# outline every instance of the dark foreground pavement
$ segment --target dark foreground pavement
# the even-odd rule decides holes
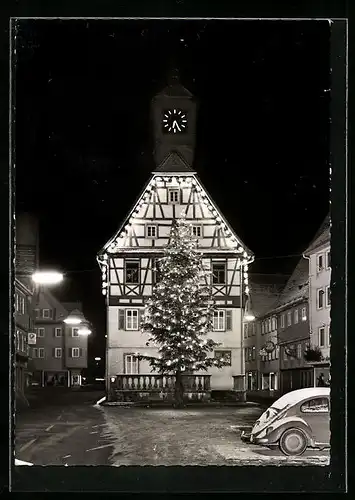
[[[93,407],[94,403],[102,394],[76,393],[55,398],[43,406],[22,413],[17,417],[16,442],[16,458],[39,465],[156,465],[292,465],[328,465],[330,453],[310,450],[304,456],[291,459],[282,455],[278,450],[274,451],[246,443],[241,442],[239,427],[252,425],[262,412],[262,408],[251,405],[234,407],[212,408],[207,407],[178,409],[164,408],[147,408],[107,406]]]

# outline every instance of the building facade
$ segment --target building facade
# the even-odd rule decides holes
[[[320,348],[324,360],[329,362],[331,341],[330,330],[331,318],[330,314],[331,310],[331,258],[330,235],[330,218],[328,215],[315,238],[304,254],[308,261],[309,265],[309,274],[310,292],[309,297],[310,319],[311,345]]]
[[[31,314],[31,308],[32,290],[24,283],[19,279],[15,277],[15,361],[15,392],[17,400],[27,400],[25,395],[28,384],[28,361],[29,357],[28,336],[29,332],[33,331],[33,322]]]
[[[276,304],[284,285],[285,281],[284,277],[279,277],[263,275],[265,284],[259,278],[258,282],[253,278],[251,281],[251,288],[250,295],[252,312],[255,317],[254,321],[244,323],[244,330],[243,341],[245,356],[246,383],[247,397],[251,399],[255,396],[268,398],[277,396],[279,389],[279,349],[277,335],[277,315],[272,313],[272,307]]]
[[[34,330],[36,342],[30,349],[31,364],[33,369],[32,383],[41,386],[54,386],[77,387],[81,386],[82,380],[82,370],[87,367],[87,354],[88,338],[79,334],[79,325],[67,325],[64,321],[69,315],[74,313],[83,318],[81,303],[60,303],[47,288],[41,287],[36,291],[34,313]]]
[[[214,319],[214,330],[210,336],[221,345],[213,355],[230,358],[230,365],[221,369],[211,368],[208,373],[197,373],[190,377],[194,388],[199,387],[202,392],[213,390],[228,390],[244,394],[244,356],[242,342],[242,323],[243,295],[248,292],[248,265],[253,259],[253,255],[234,232],[202,184],[193,168],[195,137],[196,103],[191,93],[181,85],[175,76],[168,86],[153,99],[152,105],[155,145],[154,156],[156,167],[139,198],[116,234],[111,238],[98,255],[103,281],[103,293],[106,297],[107,315],[107,336],[106,373],[107,389],[112,397],[129,389],[137,393],[150,395],[158,386],[158,376],[153,376],[148,361],[139,362],[134,353],[157,354],[157,347],[146,347],[149,335],[140,331],[140,319],[157,279],[157,265],[168,242],[172,221],[184,212],[187,221],[192,224],[192,234],[197,240],[205,269],[212,273],[208,283],[218,310]],[[165,378],[160,388],[162,395],[168,388]],[[113,396],[112,387],[120,388]]]
[[[38,221],[33,215],[26,213],[21,213],[16,215],[15,250],[15,262],[14,313],[14,333],[13,337],[15,350],[14,361],[15,366],[14,377],[14,382],[16,398],[19,403],[26,402],[26,392],[31,376],[28,339],[33,330],[32,300],[34,291],[34,285],[31,278],[31,274],[37,269],[39,252],[38,233]]]

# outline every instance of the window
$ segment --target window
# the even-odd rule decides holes
[[[72,327],[72,337],[79,337],[79,328],[77,327]]]
[[[290,310],[288,313],[287,311],[287,326],[291,326],[292,322],[292,318]]]
[[[39,318],[40,316],[40,310],[38,309],[34,309],[35,318]]]
[[[283,360],[286,361],[287,359],[287,354],[286,349],[287,348],[283,347]]]
[[[212,275],[213,279],[212,280],[213,284],[225,284],[225,274],[226,276],[225,268],[225,264],[223,263],[212,263]]]
[[[281,328],[284,328],[285,326],[285,316],[283,313],[280,318],[281,320]]]
[[[329,324],[327,328],[328,336],[328,345],[330,348],[331,344],[331,330]]]
[[[126,309],[126,330],[135,330],[135,331],[139,330],[138,313],[138,309]]]
[[[255,336],[256,332],[256,324],[254,323],[251,324],[252,330],[252,336]]]
[[[252,346],[251,351],[251,357],[254,362],[256,355],[256,347],[254,346]]]
[[[268,390],[269,388],[269,374],[262,374],[262,390]]]
[[[229,350],[216,350],[215,353],[215,358],[218,359],[222,359],[228,363],[228,366],[231,366],[231,351]]]
[[[299,319],[298,310],[299,309],[295,309],[294,312],[294,324],[297,324]]]
[[[201,238],[202,236],[202,226],[198,225],[193,225],[192,228],[192,236],[196,238]]]
[[[125,279],[126,283],[133,284],[139,284],[139,262],[137,261],[126,261],[125,264]]]
[[[138,374],[139,372],[139,361],[137,357],[132,354],[125,354],[124,357],[124,370],[126,374]]]
[[[44,358],[44,348],[38,348],[38,358]]]
[[[22,332],[19,333],[20,337],[20,350],[21,352],[25,352],[24,335]]]
[[[153,239],[157,237],[157,226],[155,225],[147,225],[146,228],[146,237],[152,239]]]
[[[321,347],[325,347],[325,327],[321,327],[318,329],[319,337],[319,346]]]
[[[248,330],[248,325],[246,322],[244,325],[244,338],[247,338]]]
[[[180,197],[180,193],[179,189],[169,189],[168,191],[168,195],[169,203],[172,204],[178,204],[179,202]]]
[[[277,324],[276,317],[273,317],[272,320],[272,330],[276,330],[277,328]]]
[[[272,321],[270,317],[268,320],[268,331],[271,332],[272,330]]]
[[[275,358],[276,360],[279,359],[279,355],[280,347],[277,345],[275,349]]]
[[[25,314],[25,297],[20,294],[16,294],[15,296],[16,304],[16,311],[20,314]]]
[[[303,345],[299,344],[297,346],[297,358],[300,359],[301,359],[302,351],[302,346]]]
[[[331,268],[331,253],[329,250],[327,253],[327,267],[328,269]]]
[[[327,289],[326,300],[326,304],[328,308],[331,304],[331,287],[329,286],[327,286],[326,291]]]
[[[306,307],[303,307],[301,310],[301,315],[302,321],[306,321],[307,319],[307,312]]]
[[[19,351],[20,347],[20,332],[18,331],[16,331],[16,350]]]
[[[42,313],[43,318],[49,319],[52,318],[52,310],[48,309],[44,309],[43,308]]]
[[[277,374],[276,374],[272,372],[272,373],[269,374],[269,389],[272,390],[277,390]]]
[[[263,320],[261,323],[261,333],[264,334],[265,332],[265,324]]]
[[[71,349],[71,354],[73,358],[78,358],[80,355],[80,349],[77,347],[75,347]]]
[[[41,328],[36,328],[34,329],[37,337],[42,338],[45,336],[45,330],[42,326]]]
[[[55,348],[54,355],[55,358],[61,358],[62,356],[62,349],[60,348]]]
[[[55,329],[55,337],[61,337],[62,335],[62,328],[58,327],[56,328]]]
[[[32,358],[37,358],[38,356],[38,348],[32,348]]]
[[[319,272],[323,270],[324,268],[324,259],[323,254],[319,254],[317,257],[317,271]]]
[[[324,306],[324,295],[325,293],[323,288],[317,290],[317,307],[318,309],[322,309]]]
[[[216,331],[225,331],[225,311],[223,310],[218,310],[214,312],[213,319],[213,330]]]
[[[320,412],[322,413],[329,412],[329,402],[328,398],[314,398],[316,399],[309,400],[305,402],[301,405],[301,411],[309,413],[314,412]]]

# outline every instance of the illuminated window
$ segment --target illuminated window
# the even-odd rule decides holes
[[[307,311],[306,307],[303,307],[301,310],[301,315],[302,321],[306,321],[307,319]]]
[[[288,312],[287,313],[287,326],[291,326],[292,322],[292,316],[290,311]]]
[[[297,324],[299,319],[298,313],[298,309],[295,309],[294,312],[294,324]]]

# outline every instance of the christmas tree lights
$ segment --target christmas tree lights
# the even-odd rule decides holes
[[[151,343],[158,348],[158,356],[151,356],[137,353],[139,359],[148,361],[153,371],[158,372],[162,375],[175,374],[175,401],[177,405],[182,404],[184,389],[182,375],[187,372],[205,370],[212,366],[219,368],[228,365],[229,361],[222,358],[213,358],[210,354],[219,344],[206,336],[212,331],[215,308],[211,295],[211,288],[201,284],[201,277],[205,278],[209,273],[204,270],[202,263],[202,255],[197,249],[197,242],[192,237],[191,227],[183,214],[180,219],[174,220],[172,225],[169,245],[164,249],[164,255],[159,261],[159,275],[160,281],[154,287],[151,299],[148,301],[141,326],[142,332],[149,332],[149,338],[147,345]]]

